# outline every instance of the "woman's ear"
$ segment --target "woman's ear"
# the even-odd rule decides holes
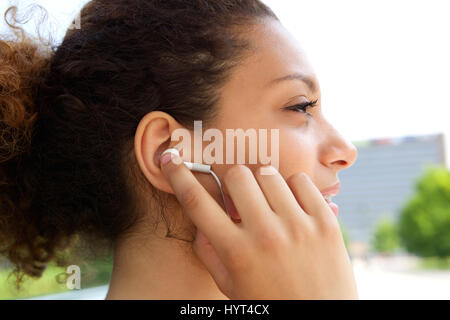
[[[183,128],[175,119],[165,112],[157,111],[152,111],[142,118],[138,125],[135,135],[134,144],[136,157],[140,168],[147,179],[153,186],[165,192],[175,194],[162,172],[159,163],[159,157],[163,151],[178,144],[178,141],[172,142],[171,135],[174,130],[179,128]]]

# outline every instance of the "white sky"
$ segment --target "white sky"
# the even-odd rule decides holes
[[[394,137],[438,133],[443,132],[446,136],[447,166],[450,162],[450,20],[450,2],[446,0],[382,0],[372,1],[350,0],[263,0],[278,16],[287,29],[297,38],[313,65],[321,86],[323,111],[328,120],[346,137],[352,141],[382,137]],[[31,3],[37,3],[46,8],[58,37],[62,37],[67,27],[77,12],[87,0],[23,0],[19,1],[9,0],[10,3],[18,3],[20,9]],[[2,1],[0,8],[2,13],[7,6],[8,1]]]

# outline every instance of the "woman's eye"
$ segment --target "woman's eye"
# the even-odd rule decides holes
[[[302,104],[297,104],[292,106],[286,107],[286,109],[298,112],[304,113],[312,117],[313,116],[305,111],[309,109],[310,108],[316,107],[318,100],[315,100],[315,101],[300,103]]]

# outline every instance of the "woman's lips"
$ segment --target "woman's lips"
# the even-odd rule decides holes
[[[339,208],[338,205],[332,202],[327,202],[330,207],[337,218],[339,212]]]

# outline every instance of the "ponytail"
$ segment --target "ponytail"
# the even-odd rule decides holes
[[[29,38],[23,31],[16,34],[16,38],[8,38],[4,35],[0,36],[0,250],[10,261],[16,265],[16,270],[32,276],[40,276],[45,268],[45,263],[52,257],[52,247],[47,244],[48,240],[40,229],[40,225],[34,218],[31,206],[33,198],[33,189],[35,185],[35,178],[30,161],[30,149],[32,144],[34,128],[39,115],[39,105],[36,103],[40,85],[44,78],[49,64],[50,56],[39,46],[39,42]]]

